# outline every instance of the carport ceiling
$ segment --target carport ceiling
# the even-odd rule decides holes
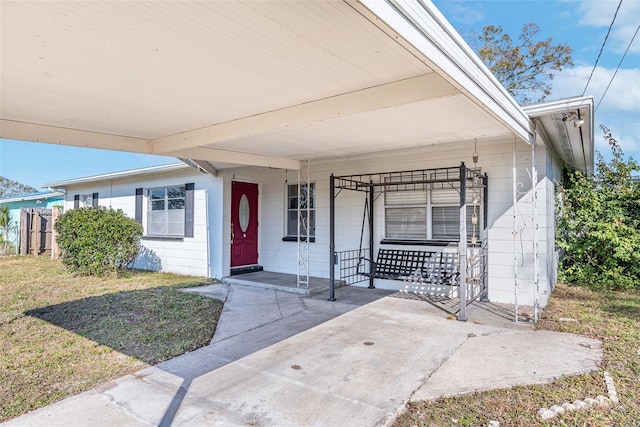
[[[328,158],[437,143],[508,134],[511,130],[495,113],[491,113],[362,4],[347,2],[112,2],[108,1],[70,2],[1,1],[1,137],[207,160],[215,164],[248,164],[295,168],[299,160]]]

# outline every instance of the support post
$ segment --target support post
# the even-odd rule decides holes
[[[305,161],[302,165],[298,172],[298,227],[297,240],[298,262],[297,286],[309,289],[310,280],[309,269],[309,251],[311,218],[310,217],[310,206],[312,198],[311,192],[310,171],[310,161]]]
[[[372,260],[374,259],[374,217],[373,213],[374,205],[374,186],[372,180],[369,185],[368,194],[368,198],[369,208],[368,212],[369,216],[368,220],[369,232],[369,259]],[[373,276],[369,276],[369,289],[375,289]]]
[[[329,267],[329,278],[330,284],[328,301],[336,301],[335,294],[335,262],[334,264],[335,256],[335,178],[333,174],[330,175],[329,198]]]
[[[534,322],[537,323],[539,319],[539,285],[540,281],[539,268],[539,253],[538,230],[538,219],[537,215],[538,211],[537,206],[537,160],[536,141],[535,122],[534,124],[533,140],[531,144],[532,158],[532,170],[531,174],[532,184],[532,204],[533,242],[533,255],[534,263],[533,267],[534,281]]]
[[[513,225],[513,256],[514,278],[514,307],[515,323],[518,323],[519,319],[519,313],[518,290],[519,283],[518,270],[518,236],[519,232],[518,228],[517,191],[517,179],[516,156],[516,140],[514,134],[513,139],[512,173],[513,177],[512,199]]]
[[[463,161],[460,166],[460,211],[459,254],[459,269],[460,273],[459,278],[459,313],[456,320],[463,321],[467,321],[466,309],[467,303],[467,233],[466,196],[466,167]]]
[[[55,225],[59,218],[61,214],[60,209],[56,207],[52,207],[51,224],[52,233],[51,238],[51,259],[58,259],[60,252],[58,244],[58,234],[55,229]]]
[[[30,232],[30,215],[28,209],[22,208],[20,214],[20,246],[19,255],[27,255],[28,253]]]
[[[41,230],[42,226],[42,222],[41,213],[39,209],[35,209],[32,218],[32,233],[34,233],[34,237],[32,241],[35,242],[33,246],[33,252],[34,256],[38,257],[40,253],[40,249],[42,246],[42,232]]]
[[[483,284],[481,301],[485,302],[489,302],[488,293],[488,203],[489,199],[488,184],[488,174],[485,172],[482,178],[483,190],[483,233],[482,252],[483,256],[482,261],[482,272]]]

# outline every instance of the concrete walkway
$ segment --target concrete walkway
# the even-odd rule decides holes
[[[391,296],[387,291],[348,287],[337,290],[338,302],[327,302],[325,294],[309,297],[233,285],[218,284],[195,290],[227,301],[211,345],[66,399],[3,424],[7,426],[183,426],[256,426],[375,426],[389,423],[407,401],[516,385],[549,382],[560,376],[586,373],[598,368],[602,355],[601,345],[598,341],[575,335],[531,330],[529,326],[517,325],[501,316],[500,309],[490,305],[469,307],[469,322],[448,321],[446,314],[424,301]]]

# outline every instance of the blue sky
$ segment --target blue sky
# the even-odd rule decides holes
[[[500,25],[516,39],[523,25],[533,21],[541,27],[540,36],[546,38],[550,36],[557,42],[568,43],[573,49],[574,66],[557,75],[553,84],[554,90],[548,100],[582,94],[619,0],[572,0],[516,1],[442,0],[434,2],[444,15],[459,32],[479,31],[486,25]],[[175,162],[174,158],[13,141],[3,139],[0,143],[0,175],[38,188],[42,183],[82,176]],[[640,35],[638,35],[608,91],[596,112],[595,131],[596,148],[607,157],[608,149],[604,144],[598,126],[603,123],[612,130],[626,154],[640,161]],[[640,21],[640,0],[623,0],[621,7],[597,68],[585,95],[593,95],[597,105],[612,76]]]

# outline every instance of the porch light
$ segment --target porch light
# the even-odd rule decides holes
[[[472,156],[473,164],[474,162],[474,167],[478,165],[477,164],[479,157],[477,150],[477,138],[475,138],[474,141],[474,151]]]
[[[568,114],[563,114],[562,119],[563,122],[569,121],[572,122],[574,128],[577,128],[581,127],[584,123],[584,119],[579,118],[575,113],[572,112]]]

